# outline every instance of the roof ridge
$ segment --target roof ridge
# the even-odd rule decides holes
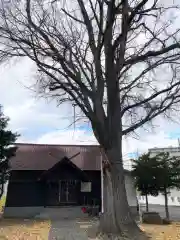
[[[82,144],[49,144],[33,143],[26,143],[16,142],[15,145],[19,145],[34,146],[62,146],[67,147],[65,146],[70,147],[100,147],[100,145],[96,144],[93,145],[93,144],[88,145],[84,144],[80,145]]]

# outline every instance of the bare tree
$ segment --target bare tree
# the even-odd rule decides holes
[[[122,157],[122,137],[131,133],[161,114],[167,115],[169,110],[177,110],[180,99],[180,81],[179,74],[180,40],[179,29],[176,25],[176,15],[179,9],[173,1],[165,4],[158,0],[88,0],[58,1],[28,0],[20,1],[12,0],[8,3],[1,2],[0,15],[0,59],[2,63],[12,57],[27,57],[36,63],[38,71],[38,83],[41,90],[57,98],[59,102],[69,101],[78,106],[91,123],[93,131],[107,158],[104,164],[105,200],[105,211],[101,226],[103,231],[119,234],[119,239],[124,234],[131,239],[140,239],[140,231],[131,216],[127,201],[124,180]]]

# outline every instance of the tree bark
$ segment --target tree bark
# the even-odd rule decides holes
[[[148,195],[147,194],[145,195],[146,201],[146,212],[149,212],[149,208],[148,199]]]
[[[122,158],[119,158],[121,154],[119,154],[120,148],[114,149],[107,153],[107,158],[111,157],[111,165],[109,169],[104,169],[104,212],[100,220],[100,226],[101,231],[109,236],[113,236],[112,238],[109,237],[109,239],[126,239],[136,240],[147,239],[144,233],[140,229],[133,218],[129,207],[127,199],[125,186],[124,171],[122,162]],[[113,235],[119,236],[115,237]]]
[[[112,178],[111,173],[107,170],[105,170],[104,173],[104,194],[104,211],[101,217],[100,222],[101,231],[108,234],[111,233],[119,233],[119,230],[116,223],[115,214],[114,214],[115,212],[113,196]]]
[[[164,191],[165,203],[165,209],[166,219],[169,220],[170,219],[168,205],[168,198],[167,191],[166,187]]]

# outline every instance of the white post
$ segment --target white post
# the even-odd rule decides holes
[[[101,213],[104,213],[104,183],[103,168],[103,158],[101,153]]]

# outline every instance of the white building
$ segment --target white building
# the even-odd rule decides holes
[[[150,152],[150,156],[154,156],[161,152],[169,152],[170,156],[173,156],[180,157],[180,147],[168,147],[164,148],[152,148],[148,150]],[[168,201],[169,205],[176,206],[180,206],[180,190],[172,189],[168,197]],[[161,194],[160,193],[158,197],[156,197],[148,196],[148,200],[150,204],[157,204],[164,205],[164,196]],[[145,197],[141,196],[139,199],[140,203],[145,203]]]

